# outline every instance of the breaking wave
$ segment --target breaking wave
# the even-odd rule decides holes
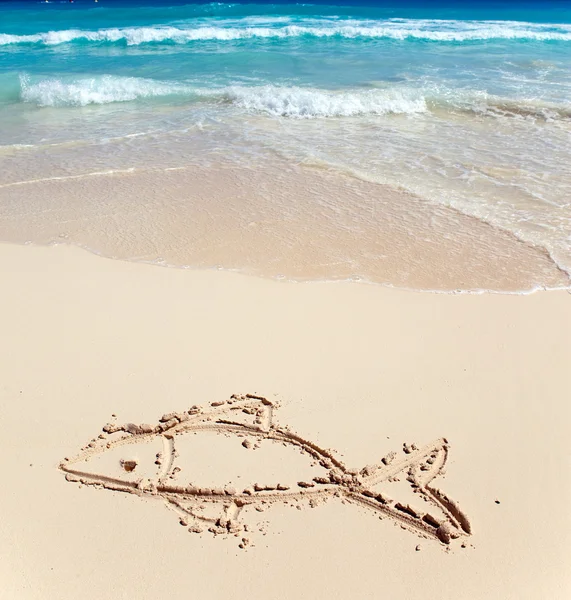
[[[184,85],[140,78],[104,75],[97,77],[68,80],[56,78],[51,78],[33,82],[26,76],[20,76],[20,97],[23,102],[30,103],[43,107],[86,106],[92,104],[106,104],[118,102],[128,102],[140,99],[192,94],[192,89]]]
[[[419,91],[394,89],[342,92],[342,93],[316,89],[267,85],[258,87],[230,87],[224,93],[225,99],[247,110],[265,113],[275,116],[300,118],[345,117],[363,115],[405,114],[423,113],[427,110],[426,101]]]
[[[68,80],[57,78],[50,78],[34,82],[26,75],[20,77],[20,101],[44,107],[86,106],[92,104],[105,104],[155,98],[183,97],[191,101],[209,101],[219,104],[231,104],[252,112],[260,112],[275,116],[306,118],[362,115],[367,114],[398,114],[423,112],[427,109],[424,98],[418,91],[393,89],[379,90],[356,90],[349,92],[338,92],[309,88],[276,86],[272,85],[247,87],[241,86],[205,89],[174,82],[168,82],[137,78],[106,76]]]
[[[76,107],[127,102],[149,99],[168,101],[177,97],[181,101],[208,103],[216,105],[231,105],[252,113],[259,113],[277,117],[300,118],[353,117],[371,115],[412,115],[430,112],[451,111],[483,116],[525,118],[548,120],[571,119],[571,103],[563,104],[546,103],[536,99],[503,98],[474,90],[455,91],[436,88],[389,87],[341,91],[293,86],[265,85],[257,86],[233,86],[217,88],[202,88],[183,83],[109,75],[71,79],[59,78],[33,79],[26,75],[21,75],[19,93],[11,100],[34,104],[40,107]]]
[[[94,31],[74,29],[19,35],[0,33],[0,45],[25,44],[57,45],[74,42],[93,43],[123,43],[127,45],[137,45],[149,43],[164,43],[183,44],[196,41],[229,41],[253,38],[284,38],[305,37],[326,38],[330,37],[347,38],[386,38],[398,40],[413,39],[440,42],[480,41],[498,39],[529,41],[571,41],[571,26],[563,24],[542,24],[521,22],[401,20],[384,21],[348,21],[343,24],[322,23],[318,26],[300,25],[290,25],[279,27],[232,27],[202,26],[191,28],[168,26],[155,26],[99,29]]]

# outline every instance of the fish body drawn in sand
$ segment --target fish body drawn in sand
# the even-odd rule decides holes
[[[205,409],[195,406],[186,412],[165,414],[157,426],[128,424],[124,425],[107,424],[98,438],[89,443],[75,458],[65,458],[59,466],[68,480],[91,486],[147,497],[159,498],[178,512],[181,523],[194,532],[202,532],[204,525],[213,534],[236,534],[249,528],[240,522],[240,513],[249,506],[262,511],[265,506],[280,502],[288,504],[306,501],[313,505],[321,500],[336,498],[358,505],[394,522],[424,538],[432,538],[444,544],[471,534],[471,524],[456,502],[431,485],[433,479],[442,473],[447,460],[449,449],[447,439],[441,438],[421,448],[404,443],[402,458],[391,452],[379,462],[360,469],[349,469],[330,451],[275,423],[274,416],[277,404],[259,395],[235,395],[225,402],[214,402]],[[264,485],[257,483],[244,488],[228,487],[199,487],[193,484],[181,486],[175,480],[180,469],[177,465],[177,443],[184,435],[209,431],[238,438],[246,450],[268,440],[295,448],[321,469],[321,476],[291,485],[278,484]],[[154,475],[150,477],[139,477],[137,460],[120,460],[120,475],[94,472],[88,468],[93,459],[106,454],[117,457],[133,444],[146,444],[152,441],[162,445],[156,456]],[[428,510],[419,510],[408,503],[395,501],[379,490],[378,486],[404,477],[412,490],[424,500]],[[204,511],[205,504],[218,509],[215,516],[205,516]]]

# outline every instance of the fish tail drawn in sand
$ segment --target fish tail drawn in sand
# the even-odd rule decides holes
[[[275,423],[274,414],[279,405],[261,396],[248,394],[234,396],[223,402],[214,402],[205,408],[194,406],[184,412],[164,414],[157,425],[107,424],[98,438],[91,441],[76,457],[64,459],[59,467],[69,481],[134,495],[161,499],[178,513],[182,524],[189,526],[189,531],[199,533],[205,528],[213,534],[236,534],[249,528],[240,519],[243,509],[251,506],[257,510],[275,503],[308,502],[338,498],[370,510],[381,518],[385,517],[423,538],[431,538],[447,545],[453,540],[472,534],[470,521],[458,504],[432,485],[432,481],[442,473],[448,457],[449,445],[445,437],[419,448],[414,444],[402,446],[404,455],[399,459],[393,451],[379,462],[360,469],[349,469],[330,451]],[[308,481],[299,481],[293,486],[279,484],[263,485],[256,483],[242,489],[228,486],[219,488],[175,485],[172,480],[180,469],[177,465],[176,441],[180,436],[208,431],[238,437],[245,449],[266,439],[294,447],[322,469],[321,475]],[[90,472],[81,467],[98,455],[136,443],[145,443],[161,439],[162,448],[156,455],[156,474],[152,477],[137,477],[137,460],[121,460],[122,476]],[[420,510],[406,502],[395,501],[377,488],[384,483],[397,480],[403,476],[415,493],[425,500],[430,510]],[[212,517],[201,514],[205,503],[219,508],[218,516]]]

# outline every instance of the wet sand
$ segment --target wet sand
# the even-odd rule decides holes
[[[331,281],[352,280],[379,283],[406,289],[447,291],[456,290],[488,290],[508,292],[569,288],[571,283],[568,273],[545,248],[528,243],[509,232],[444,205],[438,205],[393,187],[370,182],[320,168],[300,167],[277,161],[256,169],[227,164],[160,169],[102,170],[84,169],[84,174],[13,181],[0,185],[0,241],[47,244],[64,242],[86,248],[107,257],[191,268],[222,268],[252,275],[298,281]]]

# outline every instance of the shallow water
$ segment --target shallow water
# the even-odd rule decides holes
[[[0,11],[0,210],[4,216],[0,237],[18,241],[48,242],[64,239],[113,256],[193,266],[217,266],[297,279],[354,278],[414,288],[525,290],[569,285],[571,250],[571,11],[562,3],[427,7],[368,2],[365,6],[197,4],[154,7],[140,2],[102,2],[1,4]],[[281,191],[270,185],[277,175],[303,179],[308,169],[313,190],[298,202],[323,246],[317,253],[295,253],[278,265],[261,246],[255,260],[238,250],[219,252],[221,239],[246,238],[252,215],[272,216],[263,243],[276,248],[307,247],[307,226],[289,217],[297,199],[281,197],[282,189],[303,194],[296,181],[282,181]],[[187,232],[192,238],[175,240],[174,228],[148,218],[145,209],[165,215],[176,209],[190,225],[199,221],[211,202],[217,222]],[[256,177],[240,179],[240,192],[229,194],[210,185],[208,171],[223,169],[224,173],[256,170]],[[97,226],[113,205],[123,226],[112,235]],[[386,223],[410,223],[408,246]],[[409,220],[411,210],[426,216],[424,230]],[[448,251],[467,242],[475,239],[474,253]],[[188,173],[202,172],[204,179],[188,187]],[[427,238],[440,251],[424,256]],[[69,222],[85,222],[88,238]],[[422,277],[422,259],[433,261],[426,269],[432,276]],[[134,241],[130,252],[123,237]],[[128,184],[137,194],[123,193]],[[330,178],[338,182],[332,193]]]

